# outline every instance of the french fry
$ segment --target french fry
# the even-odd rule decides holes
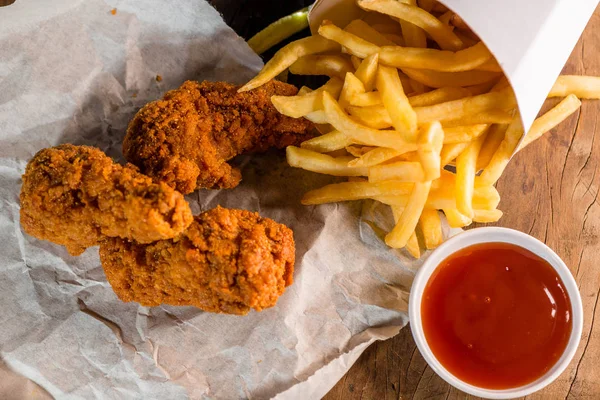
[[[489,125],[483,124],[479,124],[477,125],[471,125],[454,127],[448,128],[444,128],[444,145],[449,144],[461,143],[465,142],[469,142],[474,140],[481,136],[488,129]]]
[[[438,18],[440,21],[441,22],[447,25],[450,25],[450,20],[455,14],[451,11],[447,11],[447,12],[439,16]],[[453,29],[453,27],[450,28]]]
[[[392,181],[373,183],[367,182],[346,182],[327,185],[321,188],[307,192],[302,199],[302,204],[307,205],[312,205],[336,202],[358,200],[373,198],[383,195],[394,196],[409,196],[415,184]]]
[[[364,9],[390,15],[413,24],[419,27],[429,34],[439,45],[443,50],[457,50],[463,47],[463,42],[454,34],[449,26],[445,25],[432,15],[416,6],[407,4],[393,0],[358,0],[357,4]]]
[[[408,100],[412,107],[420,107],[433,105],[472,96],[472,93],[467,88],[453,87],[446,87],[433,90],[432,91],[409,97]],[[350,102],[354,106],[368,107],[382,104],[381,96],[379,92],[369,92],[355,96]]]
[[[363,107],[374,106],[382,104],[382,100],[379,92],[374,92],[360,93],[356,93],[348,99],[350,105],[354,106]]]
[[[492,210],[474,210],[474,214],[473,221],[480,223],[491,223],[496,222],[502,217],[503,213],[497,209]]]
[[[474,216],[473,211],[473,198],[475,182],[477,158],[486,135],[482,135],[470,143],[468,147],[457,157],[456,164],[456,175],[455,194],[458,212],[472,220]]]
[[[516,105],[516,101],[514,95],[509,91],[502,91],[464,98],[434,105],[425,107],[414,107],[419,123],[454,120],[469,117],[474,117],[478,114],[487,111],[513,109]]]
[[[497,72],[503,72],[501,67],[496,60],[492,57],[489,59],[484,63],[476,67],[475,69],[482,71]]]
[[[456,200],[452,191],[455,186],[451,186],[450,189],[437,190],[431,189],[425,207],[429,209],[443,210],[444,209],[456,209]],[[477,210],[495,210],[499,202],[497,191],[496,192],[488,187],[475,187],[473,202],[473,207]],[[404,207],[408,203],[409,194],[391,195],[384,194],[371,197],[380,202],[391,206],[396,205]]]
[[[339,55],[331,55],[307,55],[300,58],[289,67],[289,71],[293,74],[300,75],[324,75],[344,79],[346,73],[353,71],[353,66],[350,60],[346,57]]]
[[[452,87],[462,87],[471,86],[494,81],[500,77],[502,73],[475,70],[471,71],[455,72],[446,72],[409,68],[402,68],[402,72],[403,72],[412,79],[425,85],[433,88]]]
[[[480,42],[473,46],[456,52],[433,49],[424,49],[395,46],[385,46],[380,48],[379,57],[379,63],[399,68],[415,68],[446,72],[455,72],[468,71],[476,69],[492,59],[492,55],[482,42]]]
[[[375,53],[365,58],[356,70],[355,74],[358,79],[363,83],[365,90],[369,92],[372,91],[375,86],[375,83],[378,66],[379,54]]]
[[[419,0],[418,2],[418,6],[422,8],[424,10],[428,12],[431,12],[436,4],[437,4],[437,0]]]
[[[441,166],[440,152],[443,144],[444,136],[444,132],[440,123],[436,121],[424,125],[420,128],[418,140],[418,147],[417,151],[424,173],[424,179],[430,181],[439,178]]]
[[[327,20],[323,21],[318,30],[319,35],[334,42],[336,42],[343,46],[349,53],[364,59],[370,55],[379,52],[380,47],[338,27],[334,25],[331,21]]]
[[[298,91],[297,95],[300,96],[310,93],[313,91],[312,89],[306,86],[302,86]]]
[[[345,109],[349,104],[349,99],[355,95],[364,93],[365,89],[364,85],[361,80],[356,77],[353,73],[349,72],[346,75],[341,93],[339,97],[339,104],[342,109]]]
[[[285,46],[280,50],[276,54],[263,68],[258,75],[239,89],[238,92],[243,92],[251,90],[261,86],[274,78],[295,62],[301,57],[311,54],[321,53],[340,49],[339,44],[319,36],[311,36],[291,43]]]
[[[490,161],[479,177],[479,181],[483,184],[493,185],[497,182],[517,147],[519,141],[523,135],[523,129],[520,117],[520,114],[517,113],[506,131],[505,136],[500,145],[492,157]]]
[[[384,238],[387,245],[393,248],[401,248],[405,246],[416,227],[427,200],[431,186],[431,181],[419,182],[415,183],[408,200],[406,206],[392,231]]]
[[[466,115],[456,114],[457,119],[446,120],[442,121],[444,129],[467,125],[490,124],[508,124],[512,121],[514,112],[513,110],[508,111],[498,110],[484,110],[478,113],[473,113]]]
[[[401,152],[397,150],[383,147],[377,147],[372,150],[366,153],[357,159],[353,160],[348,164],[351,166],[356,166],[371,167],[380,164],[398,157],[406,153]],[[411,151],[409,146],[406,147],[407,152],[414,151],[417,149],[416,143]]]
[[[325,90],[330,93],[335,97],[338,97],[342,89],[343,83],[339,78],[331,78],[327,83],[320,88],[304,95],[290,96],[272,96],[271,101],[276,109],[282,114],[294,118],[299,118],[315,111],[321,110],[323,109],[322,98],[322,94]]]
[[[420,258],[421,253],[419,243],[415,232],[413,232],[409,238],[405,247],[409,254],[415,258]],[[399,223],[398,222],[403,212],[404,208],[397,206],[392,206],[391,208],[395,223]]]
[[[356,19],[349,23],[344,29],[345,31],[353,34],[365,40],[378,46],[392,46],[396,45],[394,42],[388,39],[382,34],[360,19]]]
[[[505,136],[506,131],[508,127],[508,124],[494,124],[489,128],[488,133],[480,151],[478,158],[477,165],[476,169],[479,171],[487,167],[491,159],[496,151],[500,145]]]
[[[358,158],[370,151],[374,149],[374,147],[367,146],[363,146],[351,145],[345,148],[347,152],[351,154],[353,156]],[[351,164],[349,161],[349,166],[356,166]]]
[[[383,103],[390,117],[394,128],[405,138],[407,142],[412,142],[416,141],[417,124],[417,117],[409,103],[402,86],[397,70],[386,66],[380,65],[378,69],[376,81],[376,87],[379,92]]]
[[[458,143],[448,144],[443,146],[440,154],[441,164],[442,166],[446,166],[457,158],[459,154],[463,152],[468,146],[470,142],[464,142],[462,143]]]
[[[384,129],[392,126],[392,120],[387,110],[381,105],[379,106],[361,107],[351,106],[347,107],[347,111],[357,120],[368,127],[375,129]]]
[[[390,180],[395,180],[403,182],[421,182],[425,181],[425,175],[423,168],[419,162],[414,162],[404,161],[389,164],[373,166],[374,167],[369,168],[369,182],[378,182]]]
[[[554,107],[543,115],[537,118],[533,123],[530,129],[519,146],[517,151],[521,150],[566,119],[566,118],[579,109],[581,102],[574,94],[570,94]]]
[[[420,227],[423,234],[426,249],[433,249],[439,246],[443,241],[443,237],[441,221],[440,217],[437,210],[433,209],[424,209],[420,217],[419,222]]]
[[[337,176],[364,176],[368,175],[368,169],[363,167],[348,167],[348,163],[353,157],[332,157],[328,155],[315,152],[289,145],[286,149],[286,155],[288,163],[290,166],[318,173]]]
[[[336,130],[335,130],[323,135],[315,137],[301,143],[301,148],[321,153],[326,153],[342,149],[353,144],[352,140],[346,135]]]
[[[325,112],[321,110],[317,110],[304,115],[304,118],[314,123],[315,124],[328,124],[329,122],[327,118],[327,116]]]
[[[561,75],[558,78],[550,92],[548,97],[565,97],[572,94],[581,99],[600,99],[600,77],[590,76]]]
[[[360,64],[362,63],[362,59],[359,58],[359,57],[352,55],[351,54],[350,59],[352,64],[355,70],[359,68]]]
[[[399,20],[406,47],[421,48],[427,48],[427,38],[425,32],[419,27],[409,22],[403,20]],[[411,79],[410,86],[416,94],[420,94],[426,92],[426,87],[421,83]],[[406,3],[410,5],[416,5],[416,0],[405,0]]]
[[[409,97],[409,101],[412,107],[418,107],[429,106],[468,97],[472,94],[467,89],[458,87],[444,87],[421,94],[415,96]]]
[[[443,209],[443,211],[450,227],[455,228],[461,228],[469,225],[472,223],[472,219],[465,216],[460,213],[457,209],[453,208],[449,208],[447,209]]]
[[[405,46],[406,44],[402,36],[395,34],[389,33],[383,35],[389,40],[395,44],[393,45],[401,46]]]
[[[365,145],[391,148],[403,152],[412,151],[414,145],[402,139],[398,132],[392,131],[382,131],[369,128],[358,123],[351,119],[341,108],[329,93],[323,92],[323,103],[328,122],[336,129],[356,141]]]

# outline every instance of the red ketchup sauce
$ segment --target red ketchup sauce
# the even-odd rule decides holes
[[[567,346],[572,328],[572,307],[562,280],[549,263],[526,249],[508,243],[484,243],[462,249],[443,261],[430,278],[424,291],[421,309],[424,332],[427,342],[437,359],[450,373],[467,383],[486,389],[508,389],[531,383],[545,374],[559,359]]]

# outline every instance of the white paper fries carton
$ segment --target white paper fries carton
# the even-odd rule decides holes
[[[441,0],[440,2],[458,14],[482,40],[497,59],[513,87],[525,130],[527,131],[536,117],[545,99],[599,2],[598,0]],[[360,17],[363,12],[356,4],[354,0],[317,0],[310,12],[309,17],[311,30],[315,33],[322,20],[327,19],[342,27],[352,20]]]

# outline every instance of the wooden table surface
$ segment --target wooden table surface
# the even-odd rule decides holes
[[[600,190],[600,140],[596,141],[596,127],[600,113],[600,101],[584,101],[581,111],[514,158],[498,184],[498,189],[502,196],[500,208],[506,213],[498,225],[513,228],[533,235],[553,248],[570,267],[578,282],[582,297],[585,315],[582,341],[572,363],[556,381],[544,390],[529,397],[540,399],[600,399],[600,325],[595,323],[595,318],[600,312],[598,306],[600,282],[600,204],[598,197]],[[453,388],[437,376],[427,365],[417,349],[407,326],[393,339],[373,344],[324,399],[329,400],[376,399],[462,399],[473,398]],[[226,21],[242,36],[246,39],[271,22],[313,2],[304,0],[210,0],[212,4],[222,13]],[[600,75],[600,7],[590,22],[565,68],[565,73]],[[15,0],[0,0],[0,6],[11,3]]]

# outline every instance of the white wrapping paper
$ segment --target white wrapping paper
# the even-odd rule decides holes
[[[514,90],[524,127],[526,132],[537,115],[547,95],[567,60],[599,2],[594,0],[438,0],[462,17],[486,45],[496,58],[510,82]],[[360,17],[364,12],[355,4],[355,0],[317,0],[310,13],[310,25],[313,32],[317,29],[323,19],[329,19],[340,26],[344,26],[353,19]]]
[[[151,1],[129,0],[20,0],[10,7],[0,8],[0,366],[0,398],[121,399],[319,398],[326,393],[372,341],[393,337],[407,322],[406,308],[407,294],[416,264],[398,252],[390,252],[359,216],[373,214],[368,205],[359,203],[305,207],[298,202],[304,191],[332,182],[330,178],[287,167],[281,152],[237,159],[245,177],[240,187],[227,191],[199,191],[187,197],[195,213],[217,206],[247,208],[292,227],[298,245],[295,281],[273,308],[243,317],[205,313],[192,307],[145,307],[119,301],[105,279],[96,248],[89,249],[80,257],[70,257],[63,247],[32,238],[23,232],[19,223],[19,193],[25,164],[39,149],[67,142],[97,146],[122,163],[121,144],[128,122],[139,107],[189,79],[246,82],[261,66],[261,61],[204,0]]]

